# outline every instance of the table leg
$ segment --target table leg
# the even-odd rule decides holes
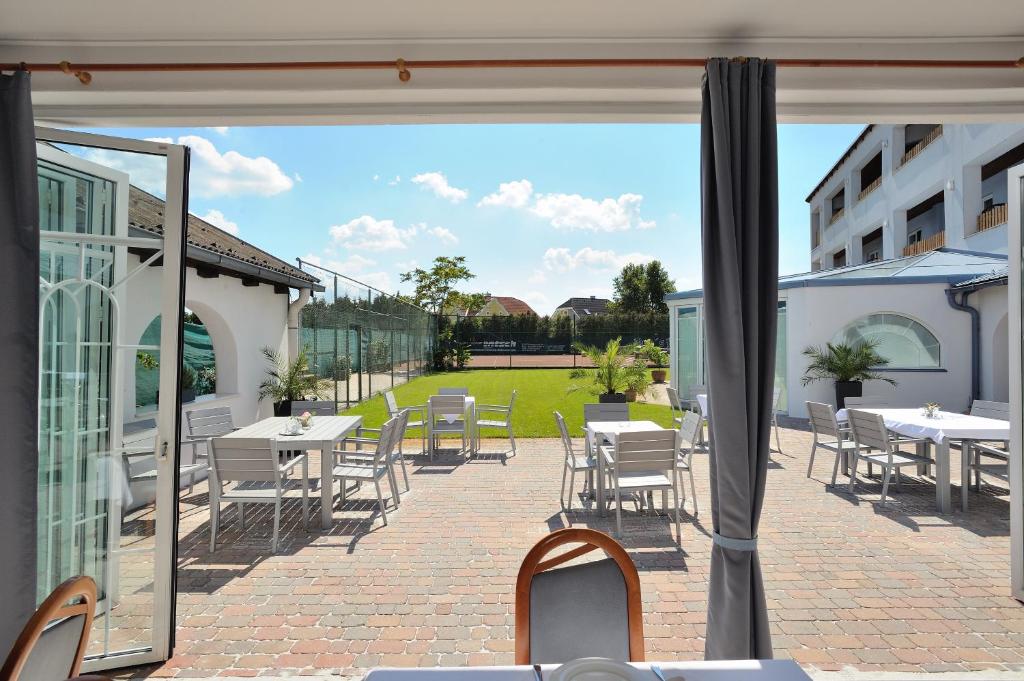
[[[331,441],[321,443],[321,509],[322,513],[321,522],[323,530],[328,530],[332,527],[333,517],[333,449],[334,443]]]
[[[951,513],[950,457],[949,438],[936,444],[935,477],[937,506],[940,513]]]
[[[595,454],[597,481],[597,493],[596,502],[598,506],[600,516],[606,516],[604,489],[604,458],[600,450],[600,445],[597,445]]]

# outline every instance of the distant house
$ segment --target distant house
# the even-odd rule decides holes
[[[491,296],[474,316],[504,316],[526,314],[536,315],[537,313],[525,302],[515,297],[501,296]]]
[[[554,318],[565,315],[571,316],[575,319],[578,319],[605,313],[611,301],[607,299],[592,296],[588,297],[574,297],[569,299],[557,307],[550,317]]]

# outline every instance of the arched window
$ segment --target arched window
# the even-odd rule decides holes
[[[216,364],[212,340],[204,324],[194,312],[186,309],[183,319],[183,366],[181,386],[183,402],[193,401],[196,397],[216,393]],[[143,410],[156,406],[159,381],[160,352],[155,350],[141,350],[136,354],[135,373],[135,396],[137,409]],[[143,346],[159,346],[162,319],[158,315],[144,331],[139,343]]]
[[[878,342],[877,353],[890,361],[886,368],[901,369],[932,369],[941,367],[940,342],[928,329],[918,322],[908,317],[893,313],[878,313],[865,316],[849,324],[833,337],[833,343],[854,343],[860,341],[872,340]]]

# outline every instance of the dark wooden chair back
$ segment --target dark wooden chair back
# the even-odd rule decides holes
[[[2,681],[17,681],[22,676],[33,681],[59,681],[77,676],[85,654],[95,610],[97,590],[94,580],[86,575],[67,579],[47,597],[29,620],[14,644],[0,672]]]

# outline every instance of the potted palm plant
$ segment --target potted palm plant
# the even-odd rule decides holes
[[[644,363],[652,366],[651,377],[655,383],[664,383],[667,376],[666,368],[670,360],[669,353],[657,345],[650,339],[646,339],[639,348],[637,358]]]
[[[259,387],[259,399],[271,398],[274,403],[274,416],[289,416],[291,412],[291,401],[309,398],[327,399],[330,382],[319,378],[310,370],[305,351],[300,351],[293,362],[289,362],[273,349],[266,347],[261,350],[270,365],[266,373],[266,377]]]
[[[818,380],[833,380],[835,384],[836,409],[845,408],[845,397],[858,397],[862,395],[863,382],[869,380],[882,380],[896,387],[896,381],[880,374],[873,369],[886,366],[889,362],[877,352],[878,340],[869,340],[852,343],[827,343],[824,348],[817,346],[809,346],[802,353],[811,359],[802,379],[803,386]]]
[[[620,337],[608,341],[604,349],[576,343],[574,349],[593,363],[593,368],[577,371],[574,375],[580,377],[590,376],[593,380],[589,386],[571,385],[568,390],[573,391],[585,389],[597,396],[600,402],[626,402],[628,397],[622,392],[628,388],[629,367],[636,350],[633,345],[623,345]]]
[[[646,363],[642,361],[636,361],[625,368],[625,377],[626,389],[624,393],[627,402],[635,402],[638,396],[646,395],[651,382],[651,378],[647,370]]]

